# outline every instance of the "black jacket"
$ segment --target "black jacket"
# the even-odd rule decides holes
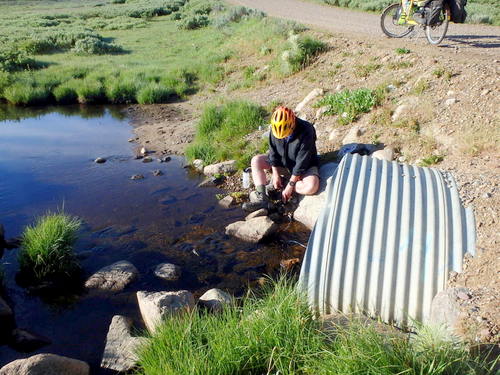
[[[290,137],[282,139],[275,138],[271,130],[269,138],[269,160],[271,165],[277,167],[285,167],[290,171],[292,175],[301,176],[312,166],[318,166],[318,162],[317,151],[315,143],[316,139],[316,133],[313,125],[308,122],[301,119],[297,118],[296,122],[296,126],[293,133]]]

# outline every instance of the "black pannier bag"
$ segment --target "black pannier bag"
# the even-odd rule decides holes
[[[438,24],[440,21],[440,17],[442,13],[443,5],[443,0],[433,0],[427,4],[426,9],[426,25],[430,26]]]
[[[467,0],[449,0],[447,1],[450,7],[451,15],[451,21],[455,23],[464,23],[466,19],[467,15],[467,13],[465,9],[466,3],[467,5]]]

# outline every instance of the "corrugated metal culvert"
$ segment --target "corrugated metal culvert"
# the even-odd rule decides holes
[[[424,168],[384,161],[365,156],[347,154],[342,160],[333,179],[327,186],[325,206],[317,221],[311,236],[302,266],[299,285],[306,290],[310,304],[324,315],[336,310],[344,312],[361,312],[404,327],[415,320],[424,322],[429,315],[431,302],[434,296],[445,287],[449,271],[461,271],[465,253],[475,254],[475,225],[472,209],[462,207],[454,180],[450,175],[432,168]]]

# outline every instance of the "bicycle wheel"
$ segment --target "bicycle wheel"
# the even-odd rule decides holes
[[[396,3],[387,7],[383,12],[381,16],[380,23],[381,28],[385,35],[392,38],[400,38],[405,36],[412,32],[415,26],[409,26],[405,24],[402,25],[398,23],[400,19],[402,11],[401,5],[400,3]]]
[[[435,45],[441,43],[445,36],[447,31],[451,14],[449,6],[446,3],[441,13],[439,22],[433,25],[429,25],[425,27],[426,36],[429,43]]]

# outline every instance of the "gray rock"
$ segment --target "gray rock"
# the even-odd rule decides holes
[[[359,138],[365,131],[366,130],[359,125],[353,125],[346,135],[342,141],[343,146],[344,145],[354,143],[358,143],[359,139]]]
[[[158,158],[158,162],[163,163],[165,163],[171,161],[171,157],[170,156],[166,156],[164,157]]]
[[[93,288],[98,289],[112,291],[121,291],[137,277],[138,271],[134,265],[127,261],[123,260],[103,268],[91,276],[85,283],[85,287],[91,289]]]
[[[25,359],[21,359],[11,362],[0,369],[0,375],[89,375],[89,365],[82,361],[69,358],[52,354],[39,354]]]
[[[277,225],[270,219],[266,216],[260,216],[244,221],[240,221],[230,224],[226,228],[226,234],[237,237],[242,240],[247,242],[256,243],[275,232],[277,229]]]
[[[456,103],[457,103],[457,99],[455,98],[450,98],[446,100],[445,103],[446,106],[450,106]]]
[[[326,191],[327,185],[331,180],[334,173],[337,168],[338,164],[332,162],[322,165],[319,170],[320,176],[320,187],[317,193],[311,196],[304,196],[299,203],[298,207],[295,211],[293,216],[295,220],[303,224],[310,229],[312,230],[321,211],[325,207]]]
[[[146,326],[152,334],[163,318],[167,317],[167,316],[192,310],[195,305],[194,296],[187,289],[175,292],[154,292],[138,291],[137,296],[140,312]]]
[[[193,167],[198,171],[202,172],[204,167],[204,161],[200,159],[194,159],[192,163]]]
[[[316,112],[315,118],[318,120],[319,119],[327,112],[330,110],[330,106],[321,106]]]
[[[376,158],[382,160],[392,161],[394,158],[394,149],[391,147],[385,147],[384,149],[375,151],[371,155],[371,157]]]
[[[268,214],[268,210],[264,208],[262,208],[258,210],[253,212],[246,216],[245,220],[249,220],[256,217],[267,216]]]
[[[225,177],[223,176],[216,177],[212,176],[207,178],[198,185],[198,187],[214,187],[219,185],[223,183],[225,179]]]
[[[307,104],[317,97],[324,94],[324,90],[320,88],[317,88],[313,90],[295,107],[295,112],[301,112]]]
[[[48,338],[22,329],[17,328],[12,331],[10,340],[9,341],[9,346],[10,346],[17,351],[26,353],[34,351],[39,349],[44,346],[52,344]]]
[[[156,267],[154,271],[155,276],[168,281],[175,281],[179,279],[181,275],[181,268],[176,265],[169,263],[163,263],[156,266]]]
[[[220,311],[225,305],[229,305],[232,301],[232,297],[227,293],[217,288],[214,288],[209,290],[202,295],[199,300],[199,303],[213,311]]]
[[[131,178],[129,179],[134,180],[139,180],[144,179],[144,176],[139,174],[138,174],[131,176]]]
[[[97,157],[94,161],[94,163],[101,164],[106,162],[107,160],[106,158],[102,157]]]
[[[116,315],[112,319],[108,332],[103,357],[101,363],[101,367],[121,372],[125,372],[131,370],[137,364],[138,358],[136,354],[139,347],[147,342],[147,338],[137,337],[133,337],[131,334],[132,319],[120,315]]]
[[[461,310],[460,305],[461,295],[470,295],[470,290],[466,288],[458,288],[452,288],[446,289],[440,292],[433,298],[430,311],[429,322],[433,324],[443,325],[448,328],[450,332],[457,334],[460,332]]]
[[[230,195],[227,195],[227,196],[223,198],[218,202],[220,206],[221,206],[224,208],[228,208],[232,206],[235,202],[235,198]]]
[[[330,132],[329,137],[329,141],[334,142],[338,141],[341,135],[342,131],[339,129],[334,129]]]
[[[203,173],[206,175],[213,175],[229,173],[233,173],[237,171],[236,161],[234,160],[229,160],[231,161],[227,161],[219,163],[206,166],[203,169]]]
[[[407,114],[409,112],[410,108],[411,107],[407,104],[402,104],[398,106],[394,112],[391,119],[392,119],[393,122],[397,121],[403,117],[403,115]]]

